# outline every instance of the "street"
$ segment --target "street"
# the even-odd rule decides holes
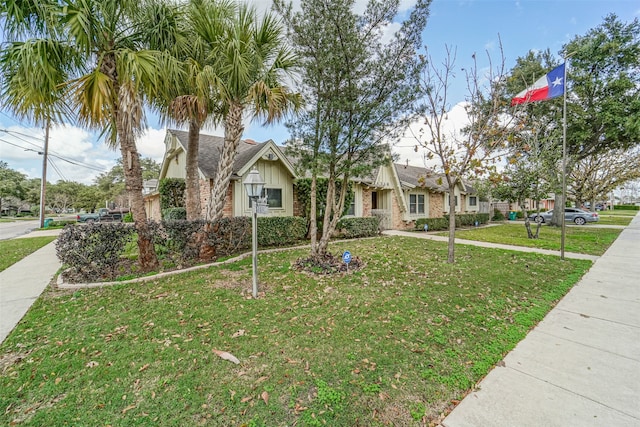
[[[6,222],[0,222],[0,240],[4,240],[14,238],[22,235],[27,233],[31,230],[35,229],[39,227],[39,220],[18,220],[20,221]]]

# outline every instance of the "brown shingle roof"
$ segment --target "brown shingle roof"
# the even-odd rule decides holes
[[[418,187],[424,186],[426,188],[432,189],[436,191],[447,191],[447,190],[444,184],[439,184],[438,181],[439,175],[428,169],[427,168],[401,164],[394,164],[400,181]]]
[[[206,178],[214,178],[217,166],[224,142],[224,138],[219,136],[208,135],[200,133],[198,164],[199,168]],[[265,143],[257,143],[254,141],[241,140],[237,151],[237,155],[234,162],[232,179],[237,177],[237,172],[252,158],[258,153]],[[188,146],[188,131],[168,130],[171,134],[175,135],[185,148]]]

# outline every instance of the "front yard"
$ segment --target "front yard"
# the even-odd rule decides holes
[[[471,229],[461,229],[456,231],[456,238],[527,247],[554,250],[560,250],[561,243],[561,228],[544,225],[540,228],[539,239],[529,239],[523,221],[517,221],[486,227]],[[598,228],[589,225],[581,227],[571,226],[566,226],[565,251],[599,256],[603,254],[619,235],[622,229]],[[537,225],[532,222],[531,227],[534,234]],[[447,232],[437,234],[447,236]]]
[[[260,299],[250,299],[251,259],[145,283],[66,292],[51,290],[41,297],[0,348],[0,425],[92,425],[337,426],[427,425],[436,422],[484,376],[531,329],[589,268],[591,262],[458,245],[455,264],[448,265],[446,244],[419,239],[396,237],[337,242],[330,248],[336,253],[348,250],[367,264],[363,270],[335,276],[313,276],[291,270],[291,263],[308,252],[302,249],[259,255]],[[214,350],[230,352],[240,360],[238,366],[219,357]]]

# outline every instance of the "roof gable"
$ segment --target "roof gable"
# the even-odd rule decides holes
[[[293,176],[295,175],[292,166],[276,144],[271,140],[261,143],[250,140],[241,140],[238,147],[232,170],[233,176],[242,176],[250,166],[263,156],[269,160],[280,160]],[[205,178],[209,179],[215,177],[217,166],[224,144],[224,137],[204,134],[200,133],[198,159],[198,167]],[[177,130],[167,130],[167,134],[172,134],[179,142],[185,151],[188,144],[188,132]],[[275,155],[275,159],[268,155],[271,153]]]

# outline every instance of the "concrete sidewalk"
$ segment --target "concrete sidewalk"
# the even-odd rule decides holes
[[[534,248],[493,243],[462,239],[456,237],[456,244],[470,245],[482,247],[536,253],[559,256],[560,252],[557,250],[553,250]],[[434,234],[419,232],[392,230],[385,230],[382,234],[393,236],[401,236],[425,239],[443,242],[448,242],[448,236],[442,236]],[[565,258],[580,259],[595,261],[599,258],[598,256],[576,253],[565,252]],[[460,235],[457,231],[456,235]]]
[[[55,251],[55,242],[52,242],[6,269],[0,273],[0,344],[4,340],[19,322],[31,306],[48,285],[55,274],[61,266]],[[46,230],[19,237],[34,237],[48,235],[57,235],[60,230]]]
[[[495,427],[610,426],[623,427],[640,426],[640,215],[636,215],[632,222],[582,279],[526,338],[504,358],[504,366],[494,368],[480,383],[477,391],[470,393],[449,415],[441,424],[445,427]]]

